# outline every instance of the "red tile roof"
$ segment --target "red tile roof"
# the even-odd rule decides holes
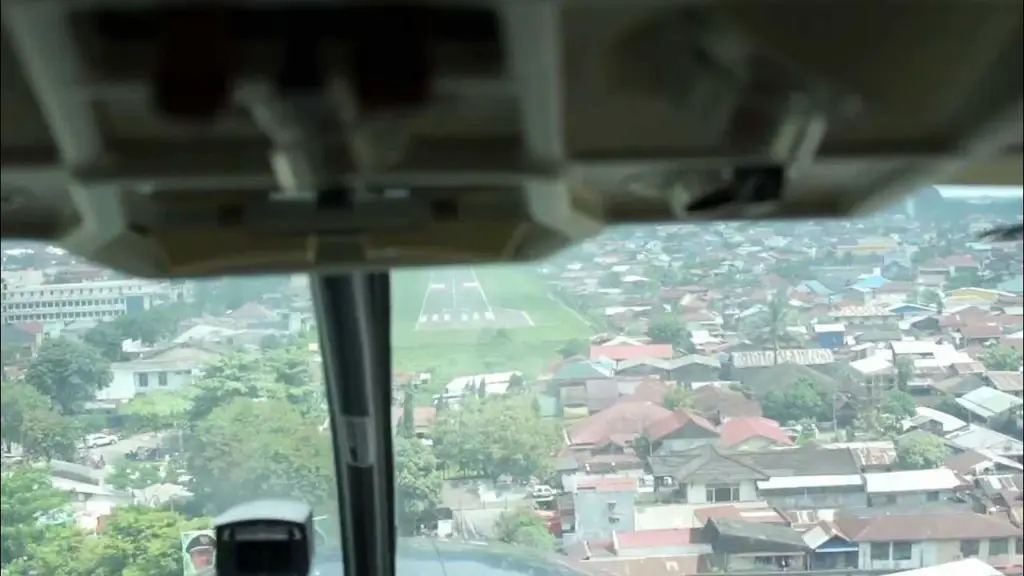
[[[735,446],[751,438],[765,438],[783,445],[793,445],[793,441],[783,432],[776,421],[761,417],[746,417],[744,418],[732,418],[723,423],[719,428],[722,446],[727,447]]]
[[[923,512],[919,514],[884,514],[868,517],[860,517],[840,515],[836,517],[834,523],[838,530],[850,540],[857,542],[948,540],[1006,538],[1020,535],[1020,531],[1007,518],[973,513],[955,512]]]
[[[643,431],[645,423],[652,423],[672,414],[668,409],[652,402],[643,401],[639,402],[629,401],[622,401],[571,426],[568,432],[571,443],[575,445],[584,444],[591,444],[597,447],[604,446],[610,443],[614,436],[621,435],[637,436]]]
[[[653,422],[644,429],[646,437],[653,441],[664,439],[679,430],[690,425],[694,425],[713,433],[717,434],[716,427],[703,417],[697,415],[687,411],[678,411],[667,415]]]

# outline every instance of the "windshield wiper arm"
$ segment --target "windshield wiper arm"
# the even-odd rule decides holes
[[[395,547],[393,469],[390,423],[391,398],[390,317],[390,278],[387,272],[354,272],[342,275],[314,277],[314,298],[318,312],[318,324],[325,370],[332,436],[334,440],[340,529],[345,576],[393,576]]]

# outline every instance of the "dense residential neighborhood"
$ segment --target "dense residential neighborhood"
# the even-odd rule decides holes
[[[938,200],[909,202],[872,217],[849,221],[703,223],[615,229],[536,265],[397,272],[393,280],[393,400],[399,527],[404,536],[497,542],[544,550],[592,573],[622,576],[683,576],[714,573],[959,576],[1024,574],[1024,243],[990,243],[978,236],[1005,218],[1020,217],[1019,203]],[[336,498],[322,366],[308,281],[304,276],[173,281],[126,278],[50,247],[5,244],[3,254],[3,326],[4,568],[10,575],[52,573],[58,527],[81,537],[82,576],[97,574],[95,562],[144,563],[155,576],[201,570],[207,557],[182,553],[190,539],[209,532],[209,517],[240,497],[287,496],[309,500],[329,521]],[[131,554],[95,543],[122,538],[134,525],[149,525],[168,545],[167,559],[140,548]],[[8,527],[35,525],[8,545]],[[27,505],[17,490],[46,491]],[[323,546],[333,540],[324,521]]]

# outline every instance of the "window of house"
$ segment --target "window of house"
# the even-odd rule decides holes
[[[890,494],[886,496],[886,503],[889,504],[896,504],[897,502],[897,498],[895,494]]]
[[[1009,539],[993,539],[989,541],[989,556],[1001,556],[1009,554]]]
[[[735,502],[740,500],[739,487],[730,485],[708,485],[706,489],[706,498],[708,502]]]
[[[871,561],[888,561],[890,558],[890,553],[891,543],[887,542],[876,542],[870,544]]]
[[[1017,537],[1016,542],[1015,554],[1024,554],[1024,538],[1018,538]]]
[[[892,560],[900,561],[912,559],[912,544],[904,542],[895,542],[892,547]]]
[[[140,373],[136,376],[138,376],[138,383],[139,387],[144,388],[149,386],[149,373]]]
[[[158,372],[158,382],[159,386],[164,387],[168,386],[168,372]]]
[[[926,500],[929,502],[935,502],[939,500],[939,493],[935,491],[931,491],[933,492],[927,492],[926,495]]]
[[[966,558],[970,557],[974,557],[978,555],[980,550],[980,541],[976,539],[969,540],[962,540],[960,544],[960,552],[962,556]]]

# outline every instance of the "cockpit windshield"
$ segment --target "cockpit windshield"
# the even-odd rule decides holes
[[[489,547],[501,551],[492,574],[560,574],[570,564],[584,573],[674,575],[808,570],[879,574],[971,557],[1000,568],[1022,564],[1020,482],[1024,459],[1021,416],[1024,303],[1021,244],[978,241],[978,234],[1022,214],[1020,191],[1002,197],[937,187],[869,218],[847,221],[705,224],[616,228],[541,263],[398,270],[391,274],[391,422],[400,571],[430,553],[470,557]],[[341,565],[336,445],[311,280],[303,275],[176,280],[125,277],[50,246],[3,242],[2,563],[4,576],[170,576],[211,574],[216,552],[211,519],[235,503],[269,497],[299,498],[315,508],[320,575],[338,573]]]

